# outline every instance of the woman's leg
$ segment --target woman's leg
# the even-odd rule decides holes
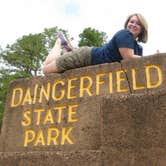
[[[61,40],[59,39],[57,39],[54,46],[46,58],[46,59],[44,63],[44,64],[48,64],[52,62],[56,57],[61,55],[61,50],[62,52],[61,45]]]
[[[61,40],[59,39],[57,39],[55,44],[54,46],[46,58],[46,60],[44,62],[43,69],[43,73],[46,74],[50,73],[57,72],[56,62],[56,58],[58,58],[61,54],[62,49],[61,48]]]
[[[56,66],[58,70],[57,72],[63,72],[67,70],[72,69],[83,67],[91,65],[91,49],[93,48],[89,47],[80,47],[82,48],[74,49],[73,51],[62,54],[59,58],[56,59]]]
[[[56,73],[58,72],[56,65],[56,63],[54,59],[51,63],[45,65],[44,63],[43,70],[43,74]]]

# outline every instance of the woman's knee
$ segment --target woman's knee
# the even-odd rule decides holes
[[[43,74],[47,74],[48,70],[47,72],[47,66],[48,65],[44,64],[42,70]]]
[[[58,72],[57,68],[55,64],[56,63],[49,63],[51,64],[46,64],[44,65],[42,70],[43,72],[43,74],[55,73]]]

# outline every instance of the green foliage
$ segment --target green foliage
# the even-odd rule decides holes
[[[80,39],[79,44],[77,44],[81,47],[82,46],[94,46],[99,47],[105,44],[106,42],[107,37],[105,32],[99,32],[98,30],[94,29],[93,29],[89,27],[90,28],[85,28],[83,32],[79,35]]]
[[[1,56],[6,64],[6,66],[10,66],[15,73],[19,73],[23,76],[21,77],[28,77],[34,75],[36,75],[38,70],[40,67],[41,63],[44,59],[44,55],[48,52],[47,51],[45,47],[45,42],[42,34],[37,34],[33,35],[31,34],[27,36],[23,36],[20,40],[19,38],[14,44],[10,46],[8,45],[5,51],[2,52]]]
[[[11,81],[20,77],[18,74],[11,74],[11,70],[5,69],[1,69],[0,72],[0,127],[1,127],[3,115],[4,110],[5,106],[6,96],[9,85]]]

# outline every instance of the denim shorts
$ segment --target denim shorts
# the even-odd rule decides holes
[[[58,72],[63,72],[70,69],[78,68],[86,66],[90,66],[91,64],[91,53],[92,47],[84,46],[85,47],[81,47],[73,50],[74,51],[68,52],[67,52],[63,54],[56,59],[56,65]]]

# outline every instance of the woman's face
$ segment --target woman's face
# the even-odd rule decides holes
[[[129,20],[126,28],[133,34],[134,38],[136,38],[140,33],[142,28],[140,22],[137,17],[138,16],[132,16]]]

